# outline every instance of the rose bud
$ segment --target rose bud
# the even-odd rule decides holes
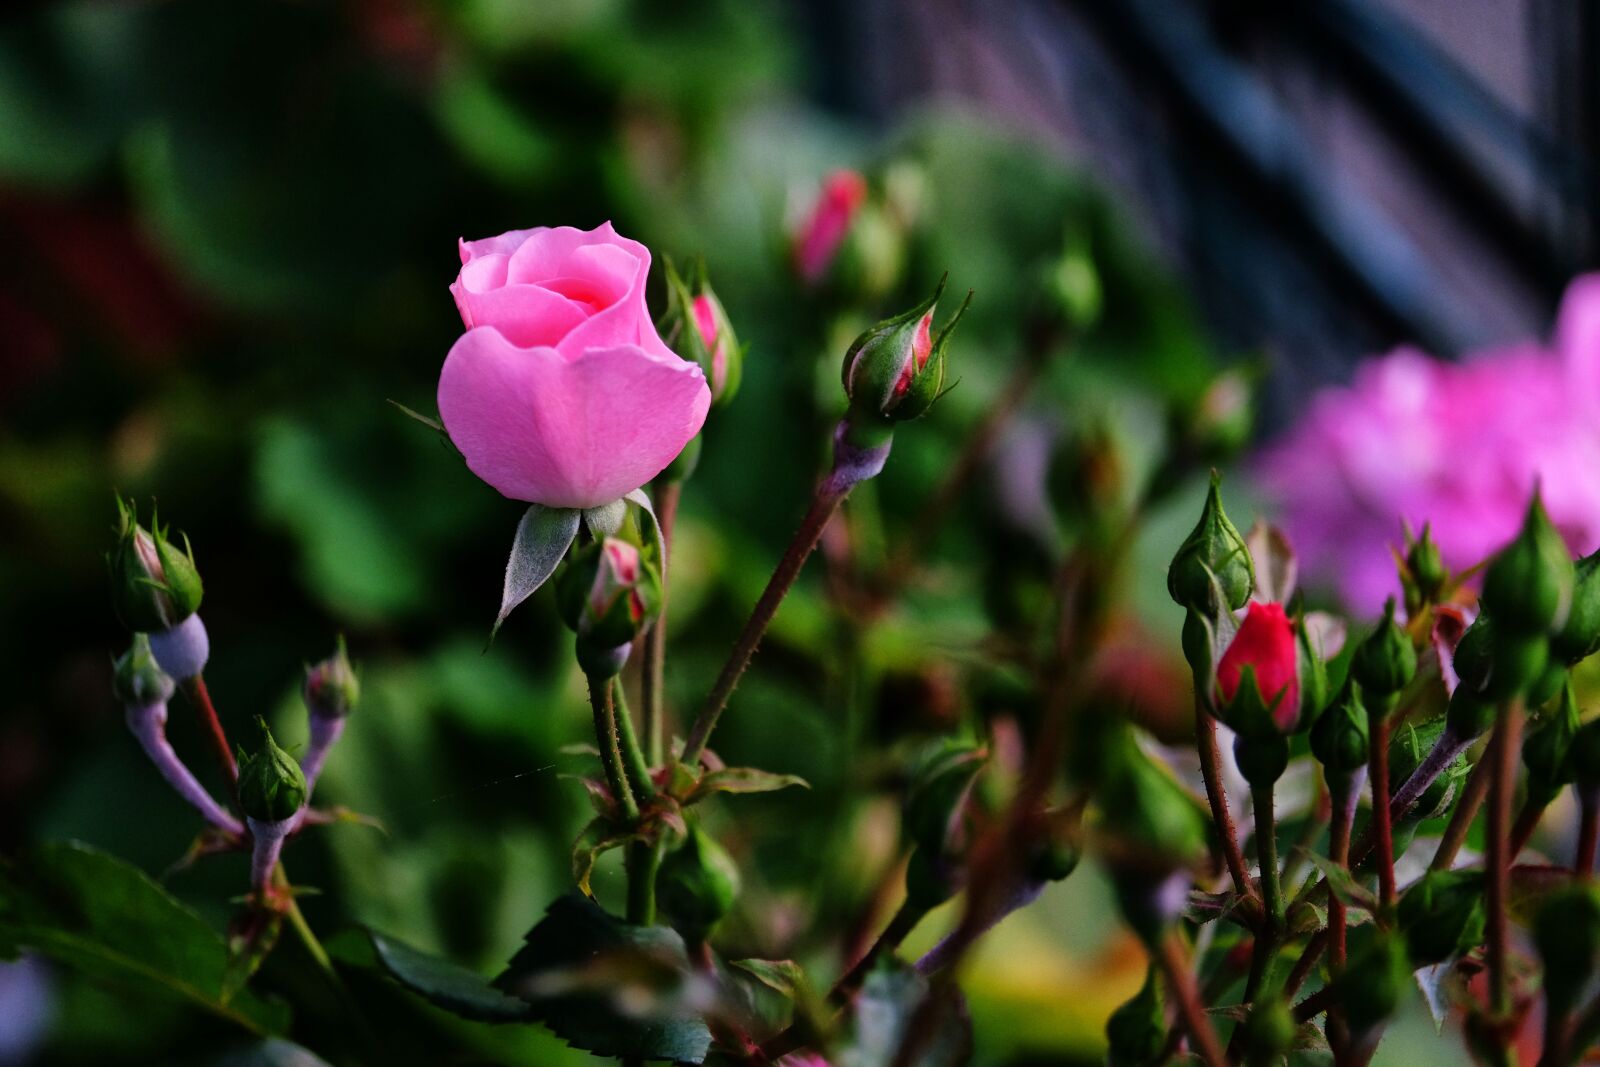
[[[795,232],[793,240],[793,257],[797,274],[809,285],[816,285],[826,276],[868,195],[867,181],[861,174],[850,170],[837,170],[824,179],[819,198]]]
[[[1491,560],[1485,573],[1481,601],[1504,631],[1528,636],[1558,633],[1564,626],[1571,606],[1575,573],[1573,561],[1562,538],[1551,523],[1536,489],[1517,537]]]
[[[272,823],[288,820],[298,813],[305,805],[307,789],[301,767],[289,753],[277,745],[264,719],[257,715],[256,722],[260,737],[259,747],[254,754],[240,753],[238,782],[240,805],[246,815],[254,821]]]
[[[1298,1028],[1288,1004],[1282,996],[1267,992],[1252,1004],[1242,1026],[1242,1042],[1244,1050],[1244,1063],[1249,1067],[1273,1067],[1282,1062],[1294,1044]]]
[[[1220,477],[1213,471],[1207,497],[1199,521],[1179,549],[1169,567],[1167,585],[1170,597],[1182,607],[1212,617],[1222,610],[1236,610],[1246,603],[1254,589],[1255,579],[1254,563],[1245,541],[1223,510],[1220,494]],[[1215,603],[1213,584],[1220,589],[1225,603],[1221,605]]]
[[[1415,966],[1433,965],[1460,955],[1482,943],[1485,929],[1484,880],[1482,872],[1455,870],[1429,871],[1402,895],[1398,908],[1398,923],[1404,934],[1410,960]]]
[[[240,753],[238,788],[239,802],[252,837],[251,883],[264,898],[269,894],[273,872],[284,842],[298,824],[305,809],[308,787],[300,766],[291,755],[277,745],[264,720],[258,716],[256,722],[260,735],[260,746],[254,754]]]
[[[1215,702],[1217,717],[1241,735],[1262,739],[1286,736],[1298,730],[1302,715],[1299,675],[1299,645],[1293,628],[1279,603],[1250,602],[1246,616],[1217,665]]]
[[[1600,550],[1577,561],[1574,566],[1573,596],[1566,621],[1560,632],[1552,641],[1552,654],[1565,664],[1573,665],[1600,650]]]
[[[657,879],[657,892],[660,905],[673,920],[675,926],[690,944],[704,942],[731,910],[739,891],[739,874],[734,861],[720,845],[697,825],[692,825],[681,845],[662,860]]]
[[[843,358],[842,383],[850,404],[849,422],[872,437],[874,427],[881,435],[892,429],[893,423],[917,418],[926,412],[942,390],[945,372],[945,347],[951,334],[971,301],[970,291],[956,313],[936,335],[931,326],[937,303],[946,284],[942,278],[933,295],[908,311],[876,324],[856,339]]]
[[[1435,602],[1449,574],[1443,563],[1441,552],[1437,544],[1432,538],[1429,524],[1424,524],[1420,536],[1409,546],[1405,560],[1405,571],[1409,584],[1415,591],[1417,605]]]
[[[307,669],[303,697],[308,713],[310,741],[301,764],[309,789],[314,787],[329,754],[343,732],[346,718],[354,709],[359,699],[360,685],[348,656],[344,638],[340,636],[332,656]]]
[[[697,261],[692,285],[678,273],[671,260],[665,260],[669,304],[665,324],[669,342],[678,354],[700,366],[710,386],[713,406],[725,404],[733,398],[741,381],[743,354],[722,304],[710,286],[703,260]]]
[[[1356,649],[1350,667],[1350,674],[1358,683],[1367,697],[1381,699],[1368,701],[1370,712],[1386,713],[1388,704],[1414,678],[1417,667],[1417,654],[1409,637],[1395,620],[1395,602],[1392,597],[1386,602],[1383,618],[1373,632],[1366,637]]]
[[[1103,305],[1103,287],[1087,234],[1075,226],[1067,233],[1061,252],[1047,265],[1044,277],[1044,290],[1049,306],[1068,330],[1080,335],[1092,328],[1099,319]]]
[[[175,691],[175,682],[162,671],[151,653],[147,635],[137,632],[128,651],[116,662],[113,680],[113,690],[119,702],[129,707],[145,707],[168,702]]]
[[[1528,803],[1543,806],[1552,801],[1564,786],[1574,781],[1575,770],[1568,756],[1580,727],[1579,713],[1570,683],[1564,688],[1560,703],[1552,716],[1529,734],[1522,748],[1522,759],[1527,771],[1526,788]]]
[[[1348,965],[1334,980],[1336,1002],[1341,1006],[1352,1033],[1358,1040],[1389,1019],[1412,989],[1411,969],[1404,938],[1381,930],[1374,926],[1360,926],[1351,931],[1354,936],[1358,930],[1368,939],[1364,947],[1351,952]]]
[[[1464,689],[1482,701],[1496,703],[1519,694],[1539,680],[1548,664],[1549,643],[1543,634],[1521,634],[1501,626],[1483,610],[1463,634],[1454,652],[1453,665],[1460,682],[1458,689]]]
[[[1574,1006],[1593,974],[1600,949],[1600,889],[1590,880],[1573,882],[1552,892],[1540,906],[1533,923],[1534,941],[1544,967],[1544,986],[1551,1011],[1564,1017]]]
[[[117,545],[109,557],[112,574],[114,607],[120,619],[131,631],[152,633],[167,631],[180,624],[197,610],[202,598],[203,586],[186,536],[182,553],[177,550],[158,521],[152,520],[153,532],[138,524],[135,504],[118,499],[119,527]]]
[[[1367,765],[1370,749],[1370,730],[1369,717],[1361,697],[1359,684],[1348,678],[1339,695],[1317,720],[1310,733],[1310,743],[1313,754],[1332,778],[1357,772]]]
[[[644,630],[660,607],[660,580],[653,565],[644,559],[638,546],[615,536],[585,544],[571,555],[556,576],[556,604],[564,622],[578,634],[577,650],[580,663],[589,675],[608,678],[619,671],[632,641]]]
[[[1154,1067],[1164,1061],[1168,1029],[1156,967],[1152,966],[1147,971],[1145,982],[1134,996],[1116,1009],[1109,1018],[1105,1030],[1108,1044],[1107,1067]]]

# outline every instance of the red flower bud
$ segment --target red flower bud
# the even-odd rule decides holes
[[[838,170],[827,176],[823,183],[820,197],[795,234],[794,257],[796,270],[806,283],[814,285],[827,273],[857,214],[867,195],[866,179],[856,171]]]
[[[1272,730],[1286,735],[1297,729],[1301,712],[1295,634],[1281,604],[1252,601],[1244,620],[1217,666],[1218,716],[1238,732],[1259,734]],[[1253,684],[1244,684],[1247,672]]]

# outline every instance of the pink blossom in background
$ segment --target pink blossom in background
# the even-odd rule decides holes
[[[1482,561],[1514,536],[1536,480],[1551,517],[1575,552],[1589,553],[1600,540],[1600,274],[1576,278],[1565,294],[1551,344],[1525,343],[1471,355],[1456,365],[1406,347],[1360,365],[1352,385],[1319,392],[1303,422],[1262,454],[1256,471],[1306,570],[1340,591],[1352,609],[1374,613],[1399,586],[1392,549],[1402,544],[1402,519],[1418,530],[1428,522],[1448,566],[1458,570]]]
[[[810,284],[818,283],[827,272],[867,194],[867,182],[861,174],[850,170],[837,170],[824,179],[818,199],[795,233],[794,244],[795,267],[803,280]]]
[[[619,236],[608,222],[589,232],[566,227],[519,230],[482,240],[460,242],[461,270],[451,290],[467,330],[448,353],[439,381],[438,406],[446,430],[473,473],[507,497],[562,508],[588,508],[614,501],[656,477],[702,427],[711,397],[700,367],[675,355],[660,339],[644,301],[651,254],[642,244]]]

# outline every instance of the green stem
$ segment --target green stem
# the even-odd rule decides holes
[[[639,841],[629,845],[625,861],[628,881],[627,918],[629,922],[644,925],[652,925],[656,919],[655,891],[657,875],[663,856],[663,846],[661,841]]]
[[[1276,827],[1273,797],[1274,788],[1272,783],[1261,786],[1252,786],[1252,798],[1255,810],[1257,851],[1264,905],[1269,925],[1275,936],[1281,930],[1284,922],[1285,912],[1280,882],[1276,843]]]
[[[588,680],[596,739],[606,777],[613,795],[629,824],[638,820],[639,810],[628,781],[619,744],[617,720],[611,696],[612,690],[609,679],[590,676]]]
[[[659,487],[655,495],[657,518],[662,540],[663,574],[659,612],[656,619],[644,636],[644,662],[641,674],[642,725],[648,762],[657,766],[664,760],[665,748],[664,667],[666,646],[669,587],[667,577],[676,514],[682,488],[681,481],[669,481]]]
[[[612,695],[614,703],[614,714],[624,765],[638,799],[647,802],[655,797],[657,792],[648,763],[638,741],[620,677],[612,679]]]

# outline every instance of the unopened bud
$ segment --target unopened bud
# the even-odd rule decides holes
[[[964,812],[974,783],[987,764],[987,751],[980,747],[966,742],[944,740],[935,743],[924,753],[911,773],[904,818],[905,834],[915,845],[937,855],[954,856],[963,849]]]
[[[1417,593],[1419,603],[1431,603],[1435,601],[1448,578],[1448,571],[1444,565],[1439,547],[1432,538],[1429,524],[1424,524],[1420,536],[1409,546],[1406,557],[1406,573],[1410,583]]]
[[[1570,683],[1564,688],[1560,702],[1553,714],[1527,737],[1522,749],[1522,758],[1527,771],[1527,795],[1530,803],[1549,804],[1563,787],[1574,780],[1574,768],[1569,758],[1571,747],[1580,727],[1579,713]]]
[[[816,285],[827,275],[867,196],[868,190],[866,179],[854,170],[838,170],[824,178],[818,199],[795,231],[793,241],[793,256],[797,272],[806,283]]]
[[[1544,966],[1544,986],[1552,1008],[1564,1015],[1575,1003],[1595,971],[1597,955],[1600,951],[1600,889],[1590,880],[1572,882],[1554,892],[1542,903],[1533,923],[1534,941]]]
[[[1348,678],[1339,695],[1322,713],[1311,730],[1310,743],[1314,755],[1332,776],[1341,776],[1357,771],[1368,763],[1370,748],[1370,729],[1369,716],[1362,700],[1358,683]]]
[[[1360,1035],[1383,1023],[1393,1015],[1412,988],[1411,969],[1403,937],[1370,927],[1359,927],[1369,939],[1364,948],[1352,954],[1345,970],[1335,979],[1336,1001],[1341,1007],[1353,1034]]]
[[[609,676],[622,666],[612,652],[625,649],[649,625],[660,605],[660,580],[654,567],[642,555],[638,546],[618,537],[604,537],[575,550],[556,577],[557,607],[565,623],[578,634],[578,655],[587,674]]]
[[[1093,327],[1100,317],[1103,303],[1103,289],[1087,235],[1075,230],[1069,233],[1063,249],[1048,266],[1044,279],[1045,292],[1050,305],[1067,327],[1075,332],[1083,332]]]
[[[926,412],[943,389],[946,367],[945,350],[949,337],[971,301],[971,292],[941,331],[933,331],[933,317],[946,281],[942,279],[931,297],[909,310],[867,329],[849,348],[843,361],[842,382],[850,404],[849,421],[868,434],[875,428],[881,435],[891,429],[894,423],[916,418]]]
[[[1395,620],[1395,602],[1391,597],[1385,605],[1384,616],[1376,628],[1356,649],[1349,671],[1368,697],[1390,697],[1400,692],[1415,676],[1417,665],[1416,652],[1409,637]]]
[[[135,633],[130,648],[116,663],[113,685],[117,699],[126,707],[141,708],[167,703],[175,690],[175,682],[160,669],[151,651],[147,636],[143,633]]]
[[[687,940],[693,943],[705,941],[731,910],[739,891],[739,874],[733,859],[713,838],[696,825],[691,825],[683,843],[663,860],[658,874],[657,893],[661,905]]]
[[[1261,997],[1252,1004],[1243,1024],[1243,1045],[1247,1067],[1271,1067],[1281,1062],[1293,1046],[1298,1028],[1288,1004],[1282,996],[1270,994]]]
[[[1205,389],[1188,415],[1184,433],[1192,442],[1197,454],[1204,462],[1220,462],[1231,458],[1249,443],[1255,420],[1252,374],[1243,369],[1235,368],[1219,374]]]
[[[1172,774],[1141,752],[1127,728],[1122,728],[1120,737],[1112,739],[1106,748],[1107,765],[1103,771],[1098,799],[1102,829],[1111,839],[1107,848],[1133,864],[1169,870],[1196,864],[1207,852],[1207,826],[1194,797],[1173,778]]]
[[[711,391],[714,405],[722,405],[731,400],[737,391],[742,375],[743,354],[723,306],[710,285],[703,260],[697,260],[692,277],[687,279],[680,275],[671,260],[666,260],[668,310],[662,333],[669,338],[678,354],[701,367]]]
[[[1588,657],[1600,649],[1600,550],[1577,561],[1574,567],[1574,579],[1572,599],[1566,622],[1552,643],[1552,649],[1555,655],[1566,664],[1574,664]]]
[[[1520,694],[1537,682],[1548,663],[1549,642],[1544,635],[1521,633],[1503,626],[1485,611],[1481,612],[1458,641],[1454,654],[1454,665],[1461,687],[1484,702],[1497,703]]]
[[[1459,955],[1482,943],[1485,929],[1484,884],[1483,872],[1451,870],[1429,871],[1404,893],[1398,906],[1398,922],[1404,933],[1410,961],[1417,966],[1439,963]]]
[[[1167,584],[1170,597],[1181,606],[1211,617],[1223,610],[1236,610],[1247,602],[1254,588],[1255,576],[1253,560],[1245,541],[1223,510],[1220,494],[1220,477],[1213,471],[1207,497],[1198,523],[1178,550],[1169,568]],[[1214,585],[1221,592],[1224,603],[1215,604]]]
[[[260,737],[257,750],[252,754],[240,754],[238,787],[240,805],[246,816],[264,823],[280,823],[296,815],[306,803],[307,787],[300,765],[289,753],[277,745],[264,719],[258,716],[256,722]]]
[[[1280,738],[1298,730],[1301,720],[1302,707],[1299,678],[1300,649],[1294,629],[1280,604],[1251,601],[1246,616],[1217,664],[1216,716],[1244,737]]]
[[[1168,1027],[1156,968],[1152,966],[1147,971],[1145,982],[1134,996],[1116,1009],[1108,1019],[1105,1031],[1108,1043],[1107,1067],[1154,1067],[1164,1061]]]
[[[1530,502],[1523,525],[1516,538],[1491,560],[1485,574],[1481,599],[1502,629],[1519,634],[1544,636],[1561,631],[1565,624],[1572,600],[1575,570],[1566,545],[1550,521],[1537,489]]]
[[[119,516],[118,542],[110,556],[114,609],[125,626],[137,632],[161,632],[175,627],[197,610],[202,598],[203,588],[187,538],[181,551],[169,540],[166,530],[152,517],[152,530],[147,530],[138,523],[135,504],[117,500]]]
[[[308,668],[303,689],[303,698],[308,711],[313,717],[332,718],[343,718],[351,713],[360,699],[360,684],[349,658],[345,641],[340,635],[333,655]]]

